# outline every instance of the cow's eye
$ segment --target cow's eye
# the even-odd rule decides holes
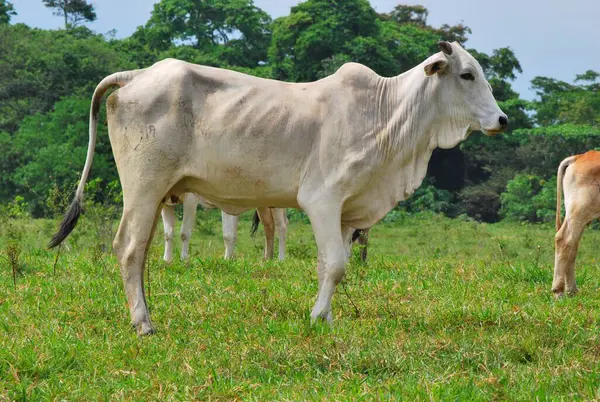
[[[467,80],[473,81],[475,79],[473,75],[470,73],[464,73],[460,75],[461,78]]]

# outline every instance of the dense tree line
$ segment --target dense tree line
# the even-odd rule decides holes
[[[333,73],[346,61],[362,62],[384,77],[397,75],[413,67],[435,52],[439,40],[457,41],[470,50],[480,62],[502,108],[510,116],[510,131],[493,139],[477,133],[455,149],[434,151],[426,181],[413,197],[398,207],[408,211],[431,210],[453,216],[466,214],[476,219],[492,222],[504,218],[537,221],[546,221],[553,202],[554,171],[563,157],[595,147],[600,129],[600,74],[590,69],[577,76],[573,84],[546,77],[536,77],[531,84],[537,94],[537,101],[527,103],[510,85],[522,68],[510,47],[497,49],[488,54],[469,48],[470,29],[462,24],[433,27],[427,23],[428,10],[421,6],[398,5],[390,13],[376,13],[367,0],[308,0],[291,8],[289,15],[274,20],[250,0],[162,0],[156,4],[149,20],[128,38],[116,39],[93,33],[83,24],[96,18],[94,7],[84,0],[41,0],[66,22],[63,30],[43,30],[9,22],[18,11],[11,2],[0,0],[0,167],[0,203],[6,204],[17,196],[24,197],[35,217],[49,214],[48,199],[58,190],[69,191],[79,178],[87,146],[87,119],[91,94],[100,79],[116,71],[145,67],[166,57],[174,57],[196,63],[232,69],[259,76],[295,82],[316,80]],[[118,179],[105,127],[100,126],[92,177],[102,178],[103,185],[95,185],[95,198],[102,201],[105,186]]]

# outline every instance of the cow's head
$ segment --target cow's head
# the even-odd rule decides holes
[[[490,136],[503,132],[508,124],[508,118],[498,106],[493,96],[491,87],[485,78],[484,73],[478,61],[457,43],[442,42],[438,44],[441,51],[427,60],[424,66],[425,74],[431,79],[438,77],[435,93],[438,109],[442,116],[450,120],[452,125],[463,126],[469,132],[473,130],[479,130]]]

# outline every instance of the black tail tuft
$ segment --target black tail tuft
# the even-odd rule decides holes
[[[253,220],[251,230],[251,236],[254,236],[258,229],[260,221],[260,218],[256,209],[253,218]]]
[[[58,231],[52,238],[49,244],[48,243],[48,248],[52,249],[61,243],[72,231],[76,225],[81,214],[82,210],[81,204],[78,198],[76,197],[71,204],[61,223],[60,227]]]
[[[363,230],[361,229],[355,229],[355,230],[352,235],[352,242],[354,242],[360,237],[363,232]]]

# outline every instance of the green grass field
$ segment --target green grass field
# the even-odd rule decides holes
[[[552,227],[503,224],[489,225],[434,216],[414,216],[395,223],[377,225],[371,232],[368,264],[362,265],[355,255],[334,298],[334,328],[309,324],[309,314],[317,289],[314,242],[308,224],[289,224],[288,259],[282,263],[262,261],[262,233],[250,239],[248,221],[241,222],[235,261],[222,261],[223,247],[219,222],[212,218],[194,231],[190,263],[162,263],[162,236],[156,235],[150,258],[149,303],[157,334],[140,339],[131,328],[119,270],[111,251],[102,252],[101,240],[85,217],[63,249],[54,275],[53,264],[56,253],[43,249],[56,223],[32,220],[12,223],[26,228],[16,288],[9,265],[0,259],[0,400],[415,400],[567,400],[600,398],[600,274],[597,267],[600,231],[587,230],[579,250],[577,277],[580,294],[556,302],[550,292],[554,257]]]

